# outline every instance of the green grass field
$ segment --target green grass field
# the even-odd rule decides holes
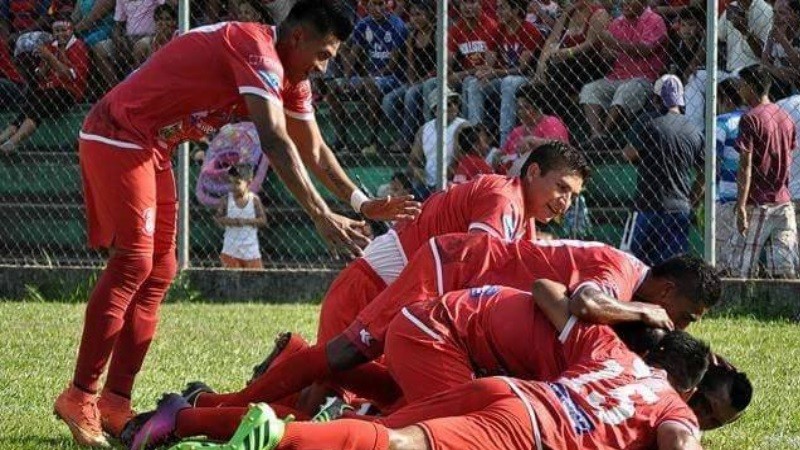
[[[166,305],[162,311],[162,323],[135,390],[135,406],[141,410],[152,408],[161,392],[181,389],[186,381],[200,379],[221,390],[240,388],[248,377],[252,366],[270,349],[273,336],[281,330],[295,330],[310,338],[314,336],[317,307],[308,305],[223,304],[178,303]],[[0,302],[0,449],[75,449],[66,428],[51,415],[52,403],[71,375],[84,307],[78,304],[50,303]],[[751,375],[756,388],[754,401],[746,415],[736,424],[706,435],[703,441],[706,448],[722,450],[790,450],[800,448],[800,326],[784,321],[763,321],[752,318],[728,317],[707,319],[693,326],[692,331],[711,342],[717,351],[726,356]]]

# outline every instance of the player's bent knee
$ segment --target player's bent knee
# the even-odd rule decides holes
[[[145,281],[151,274],[153,267],[153,258],[152,254],[140,252],[135,252],[130,250],[116,248],[111,255],[107,265],[106,270],[115,272],[123,276],[126,283],[131,283],[139,285]]]
[[[174,251],[164,252],[166,253],[155,254],[153,260],[153,267],[149,278],[164,282],[168,286],[176,276],[177,272],[177,259]]]
[[[389,438],[390,450],[430,450],[431,448],[426,435],[421,427],[415,425],[397,430],[389,430]]]

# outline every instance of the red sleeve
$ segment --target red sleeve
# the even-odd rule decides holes
[[[279,104],[283,106],[283,98],[284,70],[274,47],[273,34],[265,32],[265,27],[254,23],[246,23],[233,22],[225,24],[222,30],[224,43],[227,49],[228,63],[233,73],[239,93],[256,95]]]
[[[741,119],[739,125],[739,135],[735,143],[736,149],[740,152],[753,152],[755,141],[758,139],[756,131],[757,127],[756,121],[753,116],[749,114],[745,114]]]
[[[458,49],[458,41],[460,37],[460,29],[455,25],[449,28],[448,33],[448,51],[451,53],[457,53]]]
[[[71,73],[73,78],[72,83],[74,87],[73,92],[78,97],[77,100],[81,99],[85,91],[89,70],[89,55],[87,47],[82,41],[78,40],[67,53]]]
[[[473,189],[468,227],[469,231],[478,230],[486,232],[495,237],[507,241],[512,241],[520,238],[524,231],[525,224],[521,200],[515,191],[514,187],[503,178],[504,185],[497,185],[497,178],[485,176],[477,179]]]
[[[284,108],[285,114],[296,119],[303,120],[310,120],[314,118],[314,113],[312,101],[311,83],[307,80],[305,80],[290,88],[284,92]]]
[[[661,16],[653,12],[646,24],[645,29],[641,37],[640,42],[647,45],[655,45],[665,40],[667,36],[667,30],[665,22]]]
[[[544,38],[537,28],[532,23],[525,21],[521,31],[522,31],[523,35],[522,44],[525,49],[535,52],[539,50],[542,46],[544,42]]]
[[[700,436],[699,424],[695,414],[689,406],[674,393],[672,402],[668,402],[666,406],[659,416],[655,424],[655,428],[668,423],[675,423],[684,427],[696,438],[699,440]]]

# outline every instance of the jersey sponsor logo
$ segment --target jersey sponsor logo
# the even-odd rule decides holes
[[[374,339],[369,332],[365,329],[361,329],[359,332],[359,338],[364,345],[369,346],[370,346]]]
[[[268,87],[275,91],[280,91],[281,85],[280,77],[275,73],[270,71],[262,70],[258,70],[257,72],[259,76],[265,83]]]
[[[473,53],[486,53],[488,50],[488,46],[485,41],[479,40],[481,41],[471,41],[462,43],[457,46],[461,54],[465,55],[469,55]]]
[[[516,233],[517,225],[514,212],[512,212],[502,215],[503,231],[503,238],[508,241],[513,241],[516,237]]]
[[[155,229],[155,209],[152,207],[148,207],[143,210],[142,215],[144,223],[142,230],[144,234],[148,236],[153,236]]]
[[[470,289],[470,297],[475,298],[480,297],[485,295],[490,296],[495,294],[501,289],[497,286],[493,285],[486,285]]]

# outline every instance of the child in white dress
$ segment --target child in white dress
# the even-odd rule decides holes
[[[266,218],[263,206],[258,196],[251,192],[248,188],[253,176],[252,167],[245,165],[239,165],[230,167],[229,174],[231,187],[227,197],[221,199],[218,211],[215,219],[216,223],[225,228],[223,247],[220,256],[223,267],[227,268],[250,269],[259,269],[263,267],[258,239],[257,228],[266,226]]]

